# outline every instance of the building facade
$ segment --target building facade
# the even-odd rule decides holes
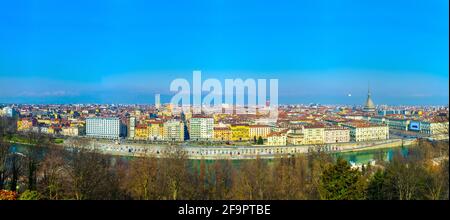
[[[198,116],[193,116],[190,120],[189,129],[190,127],[189,131],[190,139],[196,141],[209,141],[213,140],[214,136],[214,132],[213,128],[214,124],[214,119],[210,117]]]
[[[326,127],[324,133],[324,142],[327,143],[337,143],[350,142],[350,131],[348,128],[340,127]]]
[[[135,117],[131,117],[129,118],[128,131],[128,138],[133,139],[135,138],[135,131],[136,123],[136,119]]]
[[[184,124],[182,121],[173,119],[164,123],[164,138],[162,138],[166,141],[184,141]]]
[[[214,140],[217,141],[231,141],[232,137],[232,133],[230,128],[228,127],[214,127]]]
[[[37,125],[37,121],[36,119],[28,118],[22,118],[17,121],[17,130],[20,131],[25,131],[30,130],[33,126]]]
[[[0,110],[0,116],[11,117],[15,117],[17,116],[17,112],[14,108],[8,107],[4,107],[4,108]]]
[[[136,126],[135,125],[134,132],[133,131],[134,135],[133,135],[135,140],[149,140],[150,138],[150,130],[148,126],[144,124],[140,124]]]
[[[164,139],[164,123],[161,121],[153,121],[148,124],[149,134],[149,139],[155,141],[159,141]]]
[[[65,127],[61,128],[61,134],[65,136],[78,136],[82,133],[80,131],[81,129],[79,127],[75,126],[68,126],[70,127]]]
[[[285,146],[287,142],[287,136],[286,132],[273,132],[269,134],[267,138],[267,145],[270,146]]]
[[[303,139],[303,144],[323,144],[324,142],[325,133],[325,129],[323,125],[306,125],[302,127]]]
[[[126,133],[126,126],[122,124],[119,118],[115,117],[112,117],[108,118],[87,118],[86,121],[86,136],[98,138],[115,139],[119,139],[120,137],[124,137]]]
[[[264,139],[267,139],[267,135],[272,131],[271,127],[267,125],[250,125],[249,128],[249,135],[251,139],[257,139],[260,137]]]
[[[393,118],[389,118],[385,121],[387,121],[387,125],[388,125],[390,129],[403,130],[407,131],[409,127],[410,120],[406,119]]]
[[[250,129],[248,125],[246,124],[233,124],[232,126],[231,124],[232,140],[235,141],[246,141],[250,139],[250,135],[249,131]]]
[[[386,125],[378,125],[366,123],[356,122],[352,123],[347,123],[342,125],[350,129],[350,140],[353,141],[360,142],[358,141],[363,141],[384,140],[389,139],[389,127]]]
[[[447,136],[448,138],[449,132],[449,122],[433,121],[421,121],[420,124],[420,132],[432,136]]]
[[[293,129],[288,132],[287,135],[287,144],[292,145],[302,145],[303,143],[304,136],[301,130],[302,129]]]

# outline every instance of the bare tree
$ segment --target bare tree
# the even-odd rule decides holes
[[[7,159],[7,166],[9,166],[10,167],[9,172],[10,172],[9,175],[11,177],[10,184],[10,190],[12,191],[16,191],[19,183],[19,179],[21,176],[23,172],[23,156],[19,154],[15,153],[11,153]]]
[[[42,195],[46,198],[52,200],[64,199],[66,189],[68,185],[67,183],[68,179],[67,169],[62,150],[50,150],[44,159],[41,166],[39,167],[38,171],[41,177],[39,183],[38,188]]]
[[[158,168],[157,159],[151,158],[138,158],[132,161],[131,160],[130,168],[127,180],[126,187],[133,197],[137,199],[142,199],[146,200],[153,199],[157,199],[158,197],[157,193],[158,189],[157,180]]]
[[[269,168],[266,162],[257,157],[255,160],[243,161],[242,169],[238,171],[237,176],[237,181],[233,185],[233,192],[235,199],[242,199],[257,200],[270,199],[270,190],[269,186],[273,183],[270,175],[267,175]]]
[[[5,180],[6,182],[8,172],[7,171],[7,158],[9,154],[9,148],[10,148],[9,144],[6,143],[1,140],[0,141],[0,190],[4,189],[5,185]]]
[[[110,198],[111,192],[107,191],[111,189],[110,181],[111,175],[108,157],[95,152],[84,149],[74,149],[69,155],[68,173],[70,177],[70,183],[71,193],[74,198],[78,200],[91,199],[106,199]]]
[[[179,199],[182,195],[182,191],[188,189],[186,188],[183,189],[183,182],[187,180],[187,156],[185,150],[178,146],[172,146],[168,151],[167,158],[163,158],[163,166],[166,170],[167,174],[167,184],[168,193],[167,198],[175,200]]]

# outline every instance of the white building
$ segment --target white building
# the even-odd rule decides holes
[[[324,142],[327,143],[335,143],[350,142],[350,131],[348,128],[340,127],[326,127],[324,133]]]
[[[0,116],[11,117],[16,117],[14,116],[18,113],[15,111],[16,110],[10,107],[4,107],[4,108],[0,110]]]
[[[118,139],[121,137],[123,137],[126,132],[126,130],[125,126],[121,123],[119,118],[115,117],[110,117],[112,118],[87,118],[86,121],[86,136],[94,137],[97,138]]]
[[[190,130],[189,128],[190,134],[190,139],[193,140],[197,141],[206,140],[213,140],[214,136],[214,129],[213,131],[214,123],[214,119],[210,117],[198,116],[193,116],[190,120]]]
[[[181,121],[173,119],[174,120],[170,120],[164,123],[164,140],[169,141],[183,141],[184,139],[184,123]]]
[[[131,139],[133,139],[135,136],[136,118],[134,117],[130,117],[129,119],[128,132],[129,130],[128,135],[128,137]]]
[[[448,138],[449,132],[449,122],[447,121],[429,120],[431,121],[421,121],[420,124],[420,132],[423,133],[430,135],[432,137],[440,139],[444,139]]]
[[[249,128],[249,134],[251,139],[257,139],[260,137],[264,139],[267,139],[267,135],[272,132],[272,128],[270,126],[266,125],[250,125]]]
[[[287,135],[286,131],[281,131],[283,132],[273,132],[269,134],[268,133],[267,140],[267,145],[272,146],[285,146],[287,143]]]
[[[360,121],[354,121],[356,122],[345,123],[341,125],[350,129],[350,140],[353,141],[360,142],[358,141],[363,141],[384,140],[389,139],[389,127],[386,125],[378,125]]]

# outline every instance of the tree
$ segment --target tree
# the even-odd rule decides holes
[[[39,200],[41,199],[41,195],[38,193],[40,192],[27,190],[25,191],[19,196],[19,200]]]
[[[69,179],[68,170],[64,158],[62,150],[56,149],[51,149],[46,155],[38,169],[38,174],[39,172],[41,177],[39,181],[38,189],[41,194],[43,198],[53,200],[63,199],[68,187],[69,187],[67,183]]]
[[[110,172],[110,164],[109,157],[90,150],[82,149],[74,149],[69,155],[68,171],[70,178],[71,193],[73,197],[78,200],[91,199],[112,199],[117,186],[114,181],[115,176],[113,172]]]
[[[324,170],[320,178],[319,191],[321,199],[332,200],[356,200],[365,198],[365,190],[364,183],[361,172],[355,169],[351,168],[347,161],[339,158],[335,164],[327,165]]]
[[[424,164],[417,161],[409,161],[405,158],[398,152],[394,157],[392,161],[388,164],[385,170],[386,174],[386,182],[384,185],[384,192],[387,199],[411,200],[414,199],[423,199],[423,195],[424,187],[426,183],[425,179],[427,174],[424,167]]]
[[[0,141],[4,139],[10,138],[16,131],[16,118],[2,117],[0,117]]]
[[[9,150],[10,146],[5,142],[3,142],[0,138],[0,190],[4,189],[5,187],[5,180],[6,182],[8,172],[7,171],[7,158],[9,154]]]
[[[230,161],[228,160],[224,160],[226,161],[216,161],[214,162],[213,171],[214,176],[210,176],[211,180],[209,181],[212,182],[213,199],[228,199],[230,196],[230,190],[232,183],[232,173],[233,168]]]
[[[8,166],[10,166],[10,177],[11,175],[10,190],[12,191],[16,191],[18,186],[18,181],[23,172],[23,168],[22,164],[23,164],[22,160],[22,156],[16,153],[13,153],[8,159]]]
[[[267,175],[270,171],[268,166],[266,162],[257,157],[255,160],[242,161],[242,168],[236,173],[237,179],[233,184],[233,193],[234,199],[238,199],[240,200],[244,199],[249,200],[258,200],[269,199],[270,195],[270,190],[269,186],[272,184],[270,175]]]
[[[258,145],[263,145],[264,143],[263,139],[260,135],[257,142]]]
[[[158,178],[158,184],[161,188],[161,199],[170,199],[175,200],[183,198],[187,193],[192,193],[193,189],[190,187],[184,187],[185,182],[187,185],[192,178],[187,171],[187,156],[185,150],[178,146],[172,146],[167,148],[167,152],[161,160],[160,166],[160,170]]]
[[[36,190],[37,178],[37,171],[41,163],[41,160],[39,152],[38,146],[31,146],[27,148],[26,156],[24,159],[25,165],[25,169],[27,173],[27,186],[28,190]]]
[[[307,156],[307,165],[308,173],[306,176],[306,180],[309,184],[308,191],[308,198],[311,199],[321,199],[320,195],[319,190],[321,180],[321,176],[325,168],[333,163],[333,159],[330,156],[330,155],[323,152],[318,153],[314,152],[313,153],[309,153]]]
[[[198,173],[198,178],[197,182],[198,186],[198,194],[200,199],[208,199],[211,197],[210,186],[211,183],[210,178],[211,178],[209,174],[208,169],[206,166],[205,160],[200,160],[200,165]],[[217,161],[214,162],[217,163]]]
[[[158,189],[157,180],[158,169],[157,160],[152,158],[138,158],[132,161],[131,161],[128,179],[127,189],[131,194],[134,198],[146,200],[153,199],[157,199],[158,197],[157,193]]]
[[[303,182],[301,178],[298,178],[295,165],[296,159],[294,158],[284,158],[276,158],[275,161],[274,169],[272,169],[273,177],[274,178],[273,183],[270,187],[273,194],[270,198],[279,199],[296,199],[300,197],[299,194],[303,186],[299,185]]]
[[[367,199],[370,200],[382,200],[386,199],[384,189],[386,182],[386,177],[385,173],[381,170],[377,170],[371,178],[370,178],[367,189]]]
[[[427,170],[427,174],[425,178],[426,183],[425,186],[425,197],[426,199],[435,200],[443,200],[448,199],[448,160],[446,160],[437,165],[430,165]]]

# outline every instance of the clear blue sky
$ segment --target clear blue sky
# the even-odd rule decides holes
[[[191,79],[193,70],[202,70],[203,77],[226,78],[279,78],[280,103],[307,103],[312,102],[326,103],[361,104],[364,98],[370,80],[375,104],[448,104],[449,55],[448,0],[392,1],[388,0],[360,1],[341,0],[337,1],[242,1],[238,0],[170,1],[121,1],[117,0],[75,1],[18,0],[0,2],[0,102],[121,103],[152,103],[155,92],[162,94],[163,100],[170,95],[168,91],[171,80],[177,77]]]

